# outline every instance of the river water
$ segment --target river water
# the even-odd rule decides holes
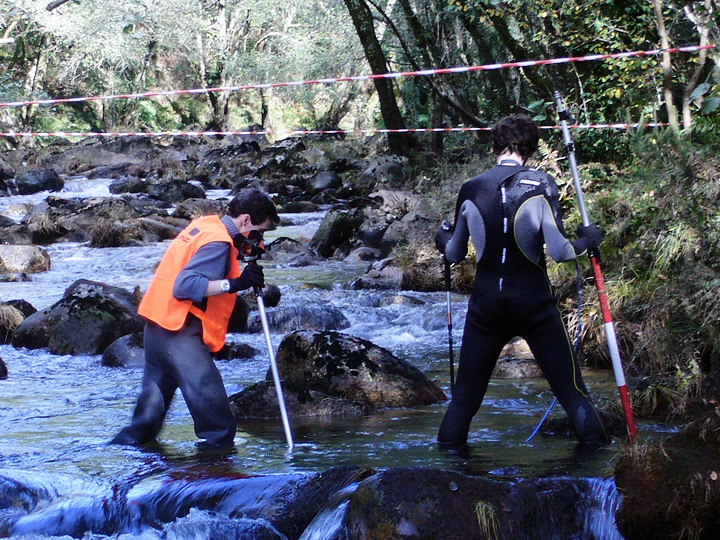
[[[102,367],[99,356],[65,356],[1,345],[0,355],[7,365],[10,377],[0,381],[0,537],[45,538],[83,535],[58,525],[71,515],[90,515],[118,482],[128,485],[173,471],[191,471],[203,466],[188,411],[179,393],[172,404],[156,449],[138,449],[105,444],[129,421],[139,390],[143,370]],[[607,521],[602,534],[589,532],[587,538],[620,538],[610,518],[619,499],[610,480],[612,460],[625,441],[620,440],[590,455],[579,452],[575,440],[539,436],[525,442],[553,398],[545,380],[492,380],[483,407],[471,426],[468,451],[461,454],[441,451],[434,442],[446,403],[412,409],[387,410],[362,419],[290,419],[296,447],[288,453],[281,422],[239,422],[235,452],[222,459],[222,471],[282,481],[348,463],[378,469],[412,466],[434,467],[496,478],[570,477],[595,481],[601,504],[610,508],[593,520]],[[449,380],[445,294],[404,291],[352,291],[345,286],[364,271],[365,267],[332,260],[304,268],[288,268],[263,260],[267,282],[280,286],[283,305],[327,305],[339,308],[352,323],[343,332],[369,340],[415,365],[449,394]],[[92,248],[85,244],[64,243],[47,246],[53,264],[49,272],[32,275],[30,282],[0,283],[0,301],[24,298],[40,310],[56,302],[74,280],[84,278],[126,288],[146,287],[167,243],[129,248]],[[229,396],[264,378],[270,363],[262,334],[230,334],[227,341],[246,342],[262,352],[257,357],[218,362]],[[285,225],[269,233],[266,242],[283,235],[307,241],[323,219],[321,213],[282,215]],[[597,403],[617,399],[611,372],[585,370],[586,381]],[[85,537],[157,538],[172,537],[167,527],[104,531],[89,526]],[[109,196],[108,181],[72,180],[60,196]],[[319,539],[337,525],[341,505],[327,510],[305,537]],[[40,202],[47,194],[0,198],[0,212],[17,219],[21,214],[16,205]],[[6,506],[10,485],[53,503],[24,502],[24,509]],[[453,294],[454,342],[460,344],[467,298]],[[638,426],[641,439],[653,439],[674,428],[669,425],[640,422]],[[275,351],[284,335],[272,335]],[[190,513],[184,519],[198,519],[197,513]],[[227,192],[217,191],[210,196],[225,196]],[[552,415],[563,414],[558,406]]]

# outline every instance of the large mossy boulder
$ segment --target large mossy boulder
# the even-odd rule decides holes
[[[321,257],[328,258],[332,256],[336,249],[351,238],[355,229],[355,225],[352,218],[343,212],[337,211],[330,211],[326,215],[317,231],[315,233],[309,244],[310,249],[315,253]]]
[[[376,407],[409,407],[429,405],[447,399],[442,390],[411,364],[396,357],[389,351],[366,340],[332,331],[312,332],[298,331],[289,334],[283,339],[277,353],[278,367],[282,380],[297,388],[318,391],[329,395],[366,403]],[[271,380],[272,373],[268,372],[267,380]]]
[[[617,527],[625,540],[657,540],[689,538],[700,540],[717,538],[720,527],[720,410],[716,409],[700,419],[694,421],[679,432],[660,442],[628,447],[620,456],[615,465],[615,482],[624,498],[616,515]]]
[[[15,330],[12,342],[12,346],[33,349],[46,347],[52,354],[100,354],[113,342],[124,335],[143,331],[144,323],[136,312],[138,300],[134,295],[124,289],[82,279],[73,283],[65,292],[63,298],[51,306],[26,318]]]

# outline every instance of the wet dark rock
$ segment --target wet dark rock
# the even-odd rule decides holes
[[[268,255],[274,262],[283,263],[289,262],[296,259],[299,255],[313,260],[317,260],[310,249],[304,244],[293,239],[285,237],[279,237],[266,246]]]
[[[387,257],[396,247],[407,245],[425,244],[429,243],[431,236],[429,232],[436,225],[423,214],[416,212],[410,212],[400,219],[395,221],[386,229],[379,246],[383,257]]]
[[[26,195],[36,193],[42,191],[61,191],[64,186],[64,182],[54,169],[31,169],[24,173],[19,174],[16,178],[15,184],[20,195]]]
[[[369,538],[410,538],[419,540],[500,539],[590,538],[593,533],[587,530],[586,515],[596,503],[591,496],[596,487],[593,482],[580,479],[538,479],[511,483],[444,470],[415,467],[411,468],[394,468],[378,472],[360,483],[355,491],[346,498],[346,510],[340,514],[342,523],[332,534],[322,537],[327,540],[359,540]]]
[[[616,484],[623,497],[620,507],[616,514],[617,528],[626,540],[665,540],[682,538],[715,539],[720,528],[720,409],[716,409],[689,424],[679,432],[659,442],[628,446],[617,460],[614,471]]]
[[[279,287],[273,284],[266,284],[262,291],[263,302],[266,308],[272,308],[278,306],[282,297],[282,293]],[[247,304],[249,310],[258,310],[257,298],[253,290],[249,289],[239,295]]]
[[[248,302],[243,296],[237,294],[234,308],[229,321],[227,332],[230,333],[244,333],[248,331],[248,317],[250,309]]]
[[[4,228],[14,226],[16,225],[16,222],[12,219],[6,216],[2,215],[0,215],[0,228]],[[0,189],[2,189],[2,186],[0,186]]]
[[[49,271],[51,262],[50,257],[47,251],[37,246],[25,245],[8,245],[0,244],[0,273],[20,273],[29,274]]]
[[[151,183],[148,187],[147,192],[150,197],[157,199],[167,204],[174,204],[191,198],[200,199],[205,198],[205,193],[202,188],[190,182],[179,179],[170,179],[172,180]]]
[[[104,351],[102,355],[101,364],[108,367],[138,368],[143,367],[145,360],[143,338],[143,333],[137,332],[121,337],[109,345]]]
[[[140,193],[147,193],[148,189],[148,183],[143,179],[135,177],[123,176],[110,184],[109,189],[110,193],[115,194],[120,194],[129,193],[133,194]]]
[[[381,254],[380,250],[369,247],[361,247],[355,249],[348,255],[343,259],[346,262],[354,263],[358,263],[372,261],[379,259]]]
[[[309,213],[318,211],[318,206],[315,202],[309,201],[293,200],[280,205],[280,210],[284,213]]]
[[[106,347],[121,336],[142,331],[144,326],[143,321],[136,312],[138,302],[133,294],[123,289],[92,281],[82,279],[73,283],[65,292],[63,298],[51,306],[28,317],[15,330],[12,342],[13,346],[34,349],[46,347],[52,354],[102,354]]]
[[[17,309],[22,313],[24,317],[28,317],[38,310],[31,304],[25,300],[21,299],[16,299],[5,302],[7,305],[11,305]]]
[[[15,173],[12,166],[4,160],[2,156],[0,156],[0,192],[8,190],[10,180],[14,179]]]
[[[290,156],[296,153],[301,152],[308,149],[300,137],[288,137],[265,147],[264,154],[271,156],[282,154]]]
[[[309,248],[315,253],[322,257],[327,258],[331,257],[337,248],[351,238],[355,229],[355,223],[346,213],[338,211],[330,211],[325,216],[320,226],[309,243]]]
[[[377,289],[381,290],[400,289],[403,285],[404,273],[403,269],[394,265],[394,260],[390,258],[386,258],[373,262],[366,273],[350,283],[348,287],[353,290]]]
[[[358,238],[367,246],[374,248],[379,248],[383,237],[391,222],[385,213],[375,209],[365,209],[365,215],[366,217],[358,229],[357,234]]]
[[[342,185],[342,181],[339,175],[331,171],[320,171],[305,182],[305,191],[313,195],[329,189],[339,189]]]
[[[217,360],[244,359],[252,358],[260,354],[260,351],[254,347],[245,343],[226,343],[221,350],[214,354],[214,358]]]
[[[171,218],[168,216],[158,216],[156,217],[141,217],[130,221],[131,225],[139,229],[143,243],[149,243],[160,242],[164,240],[174,239],[185,227],[188,222],[175,218]]]
[[[392,187],[400,186],[404,183],[405,175],[402,164],[399,159],[396,159],[392,156],[381,156],[370,162],[360,176],[360,182],[371,182],[378,184]]]
[[[319,391],[299,388],[292,384],[283,383],[283,393],[287,412],[292,418],[307,417],[355,417],[364,416],[375,412],[375,408],[367,403],[357,401],[329,395]],[[280,418],[280,411],[276,389],[272,379],[251,385],[239,393],[233,395],[229,398],[232,410],[237,418],[258,418],[271,419]]]
[[[6,379],[8,376],[8,370],[6,365],[2,358],[0,356],[0,380],[2,379]]]
[[[555,415],[548,418],[541,428],[540,433],[544,436],[552,436],[563,437],[571,439],[576,438],[571,428],[569,420],[560,406],[556,404],[557,411]],[[617,411],[603,409],[603,408],[596,407],[597,412],[603,425],[605,431],[609,437],[615,437],[619,439],[623,439],[627,438],[627,430],[624,418]]]
[[[442,390],[411,364],[396,357],[384,348],[377,346],[366,340],[331,331],[317,332],[293,332],[284,337],[277,352],[277,363],[282,380],[295,387],[319,391],[330,395],[367,403],[377,407],[408,407],[428,405],[447,399]]]
[[[327,305],[309,305],[307,306],[290,306],[280,307],[266,311],[267,322],[271,332],[287,332],[297,330],[337,330],[349,327],[350,323],[341,310]],[[249,331],[254,333],[263,332],[259,313],[251,315],[248,324]]]

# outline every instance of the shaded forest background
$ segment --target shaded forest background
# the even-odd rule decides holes
[[[668,129],[624,130],[578,130],[575,135],[591,213],[606,234],[602,248],[609,289],[638,408],[650,413],[689,411],[695,399],[720,392],[706,388],[715,379],[720,389],[720,176],[720,52],[715,50],[459,74],[136,99],[102,100],[44,106],[0,107],[0,131],[95,131],[242,130],[254,125],[271,132],[299,129],[427,128],[488,125],[508,114],[529,113],[539,124],[554,125],[557,121],[553,92],[560,90],[578,123],[668,122]],[[54,0],[0,0],[0,102],[216,87],[507,62],[717,43],[720,33],[720,2],[651,0],[239,0]],[[406,156],[407,182],[399,188],[430,194],[438,216],[450,216],[458,186],[488,163],[482,134],[389,134],[381,150]],[[565,154],[558,131],[544,130],[540,164],[558,176],[571,232],[577,222],[569,179],[561,158]],[[583,313],[587,329],[586,360],[607,365],[598,308],[589,302]],[[574,285],[572,270],[553,266],[553,279],[565,293],[563,304],[571,314]],[[0,149],[51,144],[53,139],[0,137]],[[585,282],[585,298],[593,298],[592,284]]]

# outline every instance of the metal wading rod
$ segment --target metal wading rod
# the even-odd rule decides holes
[[[254,288],[263,329],[269,356],[274,383],[276,388],[281,416],[289,451],[293,449],[293,441],[281,383],[273,348],[270,337],[270,333],[266,314],[262,290],[258,288]]]
[[[599,251],[597,248],[588,252],[593,272],[597,292],[603,318],[604,326],[613,368],[627,427],[630,443],[634,442],[637,434],[616,338],[615,329],[607,300],[606,291],[599,260]],[[569,112],[563,108],[562,99],[559,92],[555,92],[564,141],[568,152],[568,160],[572,175],[583,226],[587,227],[591,223],[588,216],[576,163],[574,145],[568,126],[570,118]]]

